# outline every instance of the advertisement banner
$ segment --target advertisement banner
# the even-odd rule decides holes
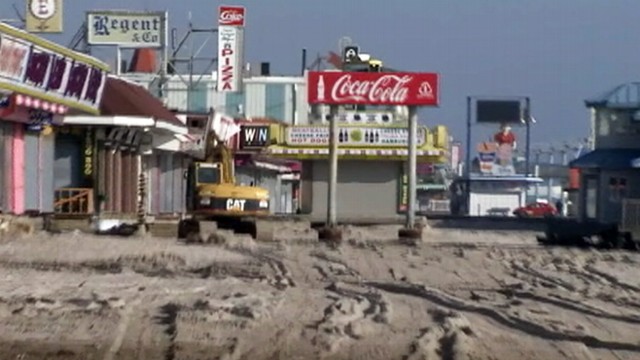
[[[141,47],[150,48],[157,48],[162,46],[165,41],[165,25],[166,13],[162,12],[135,12],[113,11],[89,11],[87,14],[87,42],[91,45],[115,45],[130,48],[137,48]]]
[[[218,13],[218,26],[234,26],[245,27],[245,17],[246,11],[245,7],[239,6],[220,5]]]
[[[97,60],[44,41],[33,43],[20,37],[21,32],[0,23],[0,89],[31,95],[36,103],[43,100],[92,113],[98,113],[108,69],[106,65]],[[17,34],[14,36],[7,33]]]
[[[407,147],[409,138],[407,128],[400,128],[382,127],[378,128],[370,127],[339,127],[338,140],[340,146],[363,147]],[[288,146],[327,146],[329,143],[329,128],[320,126],[300,127],[287,127],[285,140]],[[417,132],[416,141],[417,147],[424,146],[426,139],[426,132],[424,127],[418,127]]]
[[[498,132],[494,134],[493,141],[480,143],[477,147],[479,164],[480,168],[480,173],[484,175],[501,176],[512,176],[516,174],[515,168],[513,162],[514,151],[517,144],[515,135],[512,131],[510,126],[503,124]]]
[[[30,0],[26,1],[27,8],[25,14],[25,30],[31,33],[59,33],[63,32],[63,0]]]
[[[439,106],[439,75],[435,73],[387,72],[333,72],[315,71],[308,73],[308,103],[313,104],[344,105],[391,105],[414,106]]]
[[[218,17],[218,56],[217,79],[217,88],[219,92],[236,92],[242,90],[242,70],[244,62],[244,33],[245,17],[246,11],[244,7],[236,6],[220,6]]]

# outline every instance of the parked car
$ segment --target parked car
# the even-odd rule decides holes
[[[539,202],[535,202],[527,205],[523,207],[518,208],[513,211],[514,215],[521,218],[532,217],[543,217],[554,216],[558,214],[557,209],[552,205],[547,203]]]

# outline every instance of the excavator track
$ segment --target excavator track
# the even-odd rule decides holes
[[[299,216],[286,216],[248,217],[218,217],[200,218],[194,217],[187,219],[181,220],[178,226],[178,238],[183,239],[188,243],[222,243],[221,237],[240,234],[248,234],[256,241],[263,242],[286,241],[313,241],[318,239],[318,234],[312,227],[310,222]]]

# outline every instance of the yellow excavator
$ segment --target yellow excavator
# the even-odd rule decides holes
[[[269,191],[263,188],[236,184],[234,173],[234,163],[231,151],[212,129],[211,125],[212,117],[211,115],[204,132],[205,152],[204,161],[195,161],[189,167],[186,174],[187,182],[186,200],[187,218],[180,221],[178,228],[178,237],[189,242],[209,242],[219,229],[232,230],[238,233],[250,233],[255,239],[268,240],[268,231],[259,231],[257,221],[270,215]]]

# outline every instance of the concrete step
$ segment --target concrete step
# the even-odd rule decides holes
[[[52,231],[68,232],[73,231],[89,232],[93,232],[91,226],[90,219],[85,218],[67,219],[58,219],[54,218],[50,220],[50,225],[49,230]]]
[[[156,237],[169,238],[177,238],[178,232],[178,222],[155,222],[149,225],[149,232],[152,236]]]

